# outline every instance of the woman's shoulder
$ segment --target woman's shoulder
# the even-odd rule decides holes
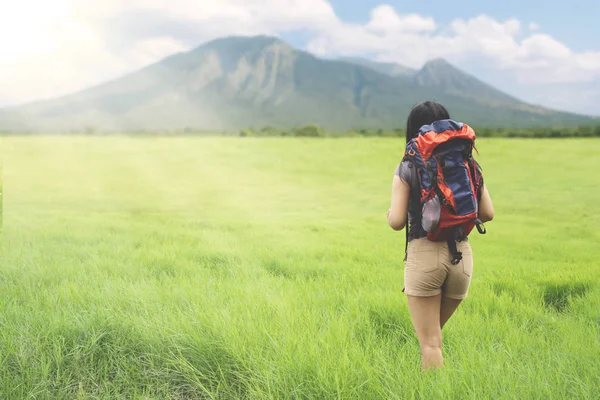
[[[400,177],[403,180],[408,183],[410,183],[413,179],[415,173],[415,169],[412,164],[411,161],[407,160],[402,160],[396,168],[395,173],[395,175]]]

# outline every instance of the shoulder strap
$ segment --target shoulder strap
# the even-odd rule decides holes
[[[405,250],[405,256],[404,261],[407,261],[407,253],[409,238],[409,220],[408,211],[407,214],[405,228],[406,233]]]
[[[417,168],[413,160],[413,156],[408,155],[410,154],[405,154],[402,161],[408,161],[407,167],[411,169],[410,178],[408,183],[411,189],[416,185],[418,188],[420,185],[420,178],[418,173],[416,169]],[[404,261],[407,261],[407,253],[409,241],[409,216],[408,209],[411,203],[409,198],[406,217],[405,232],[405,254]]]

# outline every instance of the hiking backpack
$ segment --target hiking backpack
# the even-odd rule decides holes
[[[457,251],[456,242],[465,239],[476,226],[479,234],[486,234],[485,228],[478,218],[478,205],[481,198],[483,179],[480,166],[472,156],[476,135],[472,128],[465,124],[449,119],[435,121],[430,125],[425,125],[420,128],[418,135],[407,143],[403,160],[409,160],[415,169],[420,190],[421,216],[421,223],[427,234],[427,238],[432,241],[447,241],[452,257],[451,264],[457,264],[462,258],[461,252]],[[408,229],[406,229],[406,250],[408,247]]]

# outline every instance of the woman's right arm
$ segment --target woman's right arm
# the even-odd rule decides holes
[[[480,220],[484,223],[493,220],[494,216],[494,210],[491,198],[488,191],[486,185],[485,187],[485,183],[482,187],[481,199],[479,203],[479,211],[478,216]]]

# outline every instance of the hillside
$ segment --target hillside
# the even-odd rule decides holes
[[[423,67],[414,77],[417,84],[423,87],[428,87],[446,93],[473,100],[487,104],[491,106],[512,106],[521,107],[525,106],[528,110],[542,112],[543,110],[539,107],[527,106],[522,102],[516,98],[508,95],[495,88],[460,70],[443,59],[435,59],[426,63]]]
[[[350,63],[367,67],[383,74],[395,77],[411,79],[416,75],[418,71],[408,67],[399,64],[393,63],[378,62],[372,61],[368,59],[357,57],[343,57],[338,60]]]
[[[355,60],[325,60],[293,48],[279,39],[263,36],[253,37],[230,37],[211,41],[191,51],[170,56],[140,70],[104,84],[53,100],[39,102],[0,111],[0,130],[20,131],[119,130],[170,130],[188,127],[209,130],[231,130],[251,126],[270,126],[291,127],[314,122],[330,129],[402,127],[411,106],[425,99],[436,99],[448,107],[453,117],[475,125],[498,126],[572,125],[592,121],[589,117],[555,111],[526,104],[495,89],[441,60],[430,61],[419,71],[412,72],[404,67],[384,64],[380,69],[376,63],[359,62]]]

